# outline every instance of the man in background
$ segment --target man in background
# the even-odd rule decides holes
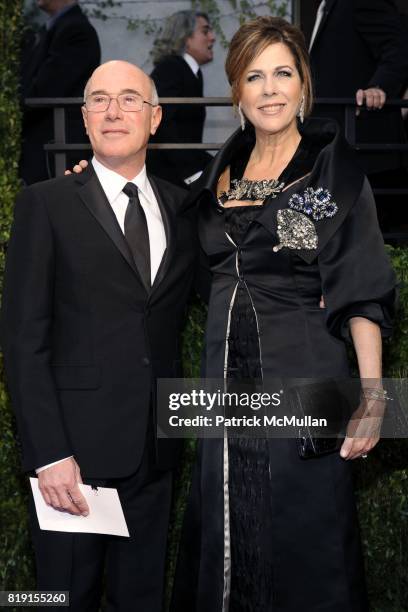
[[[400,97],[408,74],[408,37],[395,4],[392,0],[323,0],[318,7],[314,26],[309,45],[311,63],[316,97],[353,97],[362,108],[357,120],[357,142],[386,142],[403,143],[403,132],[399,109],[385,109],[380,113],[371,111],[382,109],[387,98]],[[364,155],[363,162],[366,170],[369,174],[399,165],[399,155]],[[335,117],[343,126],[344,122],[344,112],[337,107],[324,106],[316,108],[315,114]]]
[[[191,11],[179,11],[167,19],[160,37],[155,41],[152,53],[155,67],[151,75],[156,85],[160,97],[203,97],[203,79],[200,67],[212,61],[215,37],[206,13]],[[148,155],[148,166],[151,172],[174,183],[185,187],[198,178],[212,157],[205,151],[187,149],[178,151],[170,150],[150,151]],[[205,107],[200,105],[165,105],[163,120],[156,134],[152,139],[151,143],[202,143],[204,122],[206,114]]]
[[[394,107],[383,108],[387,99],[401,97],[408,73],[408,35],[394,0],[324,0],[319,4],[309,47],[316,97],[355,98],[358,106],[356,121],[356,142],[362,144],[401,144],[406,141],[400,108]],[[359,152],[359,159],[373,187],[389,188],[406,187],[407,181],[403,155],[397,152],[365,152]],[[388,196],[383,200],[377,199],[382,228],[388,230],[408,221],[408,206],[405,213],[397,212],[398,198]],[[344,109],[333,106],[316,106],[314,115],[333,117],[344,127]]]
[[[397,0],[397,6],[400,12],[403,21],[408,34],[408,4],[406,0]],[[405,131],[408,138],[408,108],[404,108],[402,110],[402,114],[404,121]],[[408,100],[408,74],[407,74],[404,88],[405,90],[403,96],[405,100]]]
[[[100,48],[97,33],[83,13],[76,0],[37,0],[38,7],[48,15],[48,20],[41,29],[33,45],[25,45],[22,56],[21,83],[21,96],[23,103],[26,98],[55,97],[77,97],[82,96],[85,84],[93,71],[100,63]],[[47,155],[44,150],[44,144],[54,140],[53,109],[36,109],[23,107],[22,154],[20,165],[20,175],[28,185],[49,178],[53,173],[52,155]],[[85,143],[86,139],[79,107],[66,111],[67,142]],[[87,153],[77,151],[67,161],[71,165]]]

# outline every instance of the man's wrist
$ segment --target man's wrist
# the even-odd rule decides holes
[[[67,460],[68,459],[73,458],[73,455],[69,456],[62,459],[61,459],[41,467],[35,469],[36,474],[40,473],[41,472],[50,467]]]

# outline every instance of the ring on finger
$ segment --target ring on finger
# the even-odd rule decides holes
[[[368,456],[368,454],[363,454],[362,453],[361,458],[366,459]]]
[[[78,503],[77,500],[75,500],[72,496],[70,491],[68,489],[66,493],[68,498],[73,504],[77,505],[76,504]]]

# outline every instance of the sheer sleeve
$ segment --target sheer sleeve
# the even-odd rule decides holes
[[[366,318],[378,324],[383,337],[391,336],[392,322],[396,298],[396,279],[388,257],[385,251],[383,239],[378,224],[375,204],[369,181],[365,179],[360,195],[344,221],[319,254],[318,261],[322,282],[322,288],[327,314],[327,324],[330,332],[337,338],[350,340],[348,320],[357,316]]]

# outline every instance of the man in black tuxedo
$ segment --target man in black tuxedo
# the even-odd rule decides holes
[[[151,75],[156,85],[160,97],[203,97],[203,79],[200,66],[212,61],[215,37],[206,13],[190,11],[179,11],[168,18],[160,37],[154,42],[153,57],[155,67]],[[148,166],[152,172],[174,183],[184,187],[196,180],[212,158],[206,151],[185,149],[177,151],[172,150],[148,151]],[[205,107],[198,105],[166,105],[163,120],[151,143],[198,143],[202,142],[204,124],[206,115]]]
[[[405,141],[400,109],[386,108],[379,112],[387,98],[400,96],[408,74],[408,37],[393,0],[323,0],[319,5],[314,29],[310,42],[310,54],[316,97],[355,97],[358,104],[368,109],[362,109],[357,120],[357,143],[401,143]],[[364,154],[361,159],[367,173],[374,173],[401,166],[401,155],[388,153]],[[344,120],[344,114],[340,109],[332,107],[316,107],[315,114],[333,116],[342,124]]]
[[[41,30],[34,45],[25,45],[23,49],[21,76],[21,100],[32,97],[75,97],[82,96],[85,84],[93,71],[100,63],[100,48],[97,33],[81,10],[76,0],[37,0],[39,6],[48,16],[48,20]],[[44,150],[44,144],[53,140],[53,109],[42,109],[24,108],[23,116],[22,151],[20,166],[20,175],[28,185],[49,178],[53,171],[53,161],[51,155],[49,165]],[[67,142],[85,143],[85,135],[80,111],[77,107],[66,111]],[[69,160],[76,160],[85,154],[77,152]]]
[[[397,0],[397,5],[400,15],[405,26],[406,31],[408,32],[408,6],[406,0]],[[402,116],[403,116],[405,132],[408,138],[408,108],[404,108],[402,111]],[[407,73],[404,86],[404,96],[403,94],[404,99],[408,100],[408,73]],[[406,162],[406,167],[408,167],[408,162]]]
[[[86,88],[83,116],[95,156],[85,172],[29,186],[18,198],[8,251],[2,317],[2,336],[6,370],[23,450],[23,466],[26,471],[37,471],[40,490],[48,505],[76,514],[87,514],[89,509],[77,483],[118,488],[131,539],[90,534],[71,534],[39,530],[35,510],[31,509],[39,590],[70,590],[71,609],[80,612],[98,610],[103,566],[107,562],[107,599],[110,610],[160,612],[171,488],[171,470],[177,461],[179,442],[155,439],[154,391],[156,378],[180,375],[180,332],[195,265],[197,240],[192,212],[182,208],[185,191],[146,173],[145,160],[148,137],[156,131],[162,116],[153,81],[135,65],[114,60],[95,70]]]

